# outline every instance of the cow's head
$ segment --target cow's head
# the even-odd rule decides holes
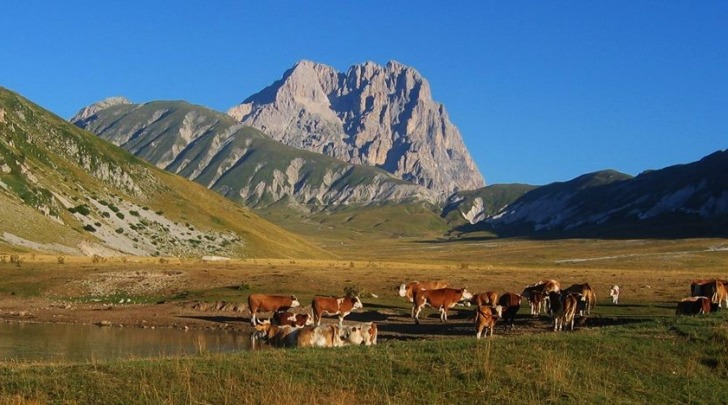
[[[363,343],[364,339],[361,326],[352,326],[348,327],[344,327],[341,331],[341,338],[345,343],[355,345],[359,345]]]
[[[291,308],[300,307],[300,303],[297,298],[293,295],[291,295],[291,302],[290,306]]]
[[[407,285],[405,284],[401,284],[398,289],[398,293],[400,297],[405,297],[406,295],[407,289]]]
[[[359,309],[363,308],[363,304],[358,296],[354,296],[356,297],[352,297],[353,302],[353,306],[352,309]]]
[[[462,291],[462,296],[461,301],[471,302],[474,296],[474,295],[465,288]]]

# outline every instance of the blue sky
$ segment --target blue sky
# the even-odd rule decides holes
[[[30,1],[4,3],[0,17],[0,85],[18,92],[66,119],[82,107],[109,96],[122,95],[136,102],[178,98],[224,111],[276,80],[299,59],[310,59],[344,71],[351,65],[370,60],[383,64],[393,59],[416,68],[430,83],[434,100],[444,104],[488,184],[505,183],[545,184],[569,179],[596,170],[613,169],[635,175],[644,170],[694,161],[712,152],[728,148],[728,1],[560,1],[538,2],[467,1],[192,1]]]

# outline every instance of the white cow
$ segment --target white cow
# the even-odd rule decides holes
[[[617,305],[619,300],[620,288],[618,285],[614,285],[610,290],[610,294],[609,292],[610,298],[611,296],[613,300],[613,304]]]

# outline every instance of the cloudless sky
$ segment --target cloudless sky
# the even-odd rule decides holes
[[[298,60],[309,59],[346,71],[349,66],[370,60],[382,64],[393,59],[415,68],[429,81],[435,101],[443,103],[488,184],[520,182],[537,185],[569,180],[582,174],[609,168],[635,175],[644,170],[695,161],[712,152],[728,148],[728,2],[720,0],[690,1],[657,0],[563,1],[319,1],[39,1],[8,1],[0,10],[0,85],[15,91],[66,119],[87,105],[110,96],[122,95],[135,102],[180,99],[224,111],[276,80]]]

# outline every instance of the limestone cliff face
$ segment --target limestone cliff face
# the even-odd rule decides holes
[[[353,66],[345,73],[340,73],[328,66],[308,61],[301,61],[286,72],[281,79],[228,111],[229,115],[245,124],[259,129],[280,142],[302,149],[318,152],[352,163],[379,167],[404,180],[415,183],[442,194],[449,195],[456,191],[476,189],[484,186],[485,182],[471,158],[456,127],[451,123],[443,105],[432,101],[429,83],[414,69],[393,61],[384,66],[370,62]]]

